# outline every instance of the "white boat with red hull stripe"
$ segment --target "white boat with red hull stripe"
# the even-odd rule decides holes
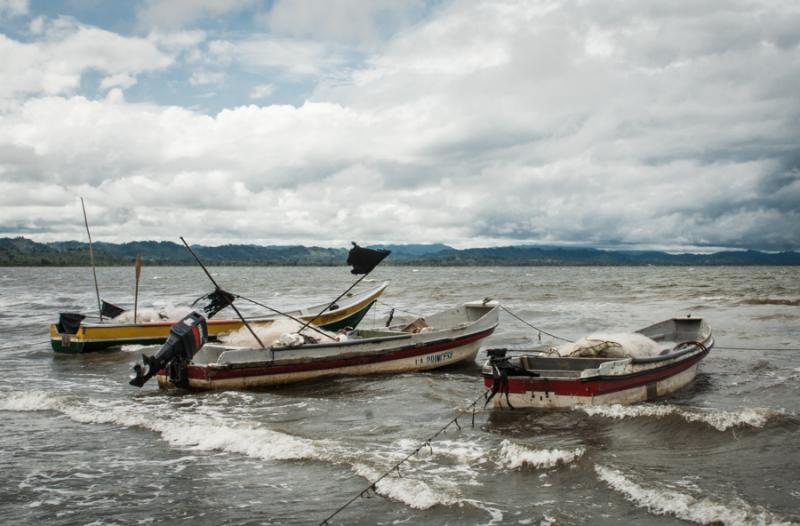
[[[304,344],[294,347],[260,349],[207,344],[200,349],[186,366],[186,387],[193,389],[222,389],[272,386],[337,376],[408,372],[433,369],[475,359],[482,341],[494,332],[499,317],[497,301],[468,302],[456,308],[435,314],[404,327],[397,326],[381,330],[359,330],[351,332],[346,341]],[[156,376],[161,387],[171,387],[172,382],[166,371],[162,370]]]
[[[550,352],[527,352],[508,358],[506,349],[489,350],[490,357],[482,371],[485,385],[493,391],[492,403],[496,407],[568,408],[580,405],[629,404],[658,398],[674,393],[694,380],[699,362],[708,354],[714,343],[708,323],[699,318],[673,318],[636,331],[664,349],[654,356],[566,357]]]

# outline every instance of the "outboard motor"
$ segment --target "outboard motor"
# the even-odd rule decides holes
[[[194,311],[172,326],[169,338],[153,356],[142,355],[143,363],[134,365],[129,384],[141,387],[162,369],[166,368],[171,381],[177,386],[184,387],[188,385],[188,380],[186,367],[198,350],[207,342],[208,337],[207,320],[201,313]]]
[[[540,375],[512,363],[511,358],[507,356],[508,349],[499,348],[486,350],[489,358],[489,364],[492,369],[492,384],[491,391],[486,398],[484,406],[485,408],[497,393],[505,394],[506,402],[510,409],[514,408],[509,399],[509,375],[514,376],[521,376],[536,377]]]
[[[192,312],[171,327],[169,338],[154,356],[142,355],[143,364],[134,364],[129,384],[141,387],[161,370],[165,368],[172,383],[179,387],[188,387],[187,366],[193,357],[207,342],[208,338],[207,318],[211,318],[220,311],[233,303],[235,296],[218,287],[213,292],[196,300],[193,305],[202,299],[206,299],[209,303],[202,309],[203,313],[196,311]]]

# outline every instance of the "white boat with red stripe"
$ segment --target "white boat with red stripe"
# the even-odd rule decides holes
[[[482,373],[486,387],[492,389],[490,400],[495,408],[569,408],[582,405],[630,404],[669,395],[684,387],[695,379],[699,362],[707,355],[714,345],[710,327],[703,319],[687,317],[666,320],[628,334],[590,336],[574,343],[556,348],[532,351],[501,349],[490,349]]]
[[[160,370],[156,375],[159,385],[164,388],[175,386],[200,390],[264,387],[339,376],[395,373],[429,370],[463,362],[474,361],[482,341],[493,333],[498,323],[499,305],[496,301],[484,300],[465,304],[406,324],[377,330],[361,329],[350,332],[340,341],[322,339],[289,346],[277,344],[265,348],[241,347],[206,343],[178,370],[168,367]]]

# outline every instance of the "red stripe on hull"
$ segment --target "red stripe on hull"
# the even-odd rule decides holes
[[[278,366],[266,365],[217,368],[198,365],[188,365],[187,370],[189,378],[209,381],[256,376],[263,376],[319,370],[335,369],[344,367],[378,363],[417,356],[447,350],[474,342],[490,336],[494,332],[495,326],[484,331],[448,341],[419,346],[414,345],[372,356],[362,356],[350,358],[326,359],[315,359],[308,363]]]
[[[514,394],[522,394],[533,391],[554,393],[554,395],[591,397],[611,393],[642,386],[671,377],[691,367],[705,357],[707,351],[694,357],[677,363],[673,365],[645,372],[635,373],[617,378],[607,378],[560,380],[523,377],[508,377],[508,392]],[[492,375],[484,375],[484,383],[487,388],[491,388],[493,383]]]

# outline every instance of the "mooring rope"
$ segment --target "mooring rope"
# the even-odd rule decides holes
[[[499,307],[510,315],[526,325],[536,330],[541,333],[545,334],[555,339],[556,339],[571,343],[575,343],[571,340],[555,335],[536,327],[523,319],[517,315],[501,304]]]
[[[432,450],[431,442],[454,423],[460,431],[461,427],[457,421],[471,409],[472,411],[472,425],[474,428],[474,422],[476,405],[481,399],[485,399],[491,389],[487,389],[465,408],[459,410],[457,415],[446,423],[446,424],[422,442],[411,452],[376,479],[365,488],[336,510],[320,522],[320,526],[329,525],[332,518],[356,501],[359,497],[363,497],[371,491],[377,494],[377,484],[392,473],[395,472],[400,476],[400,466],[406,462],[424,448],[427,447]]]
[[[800,348],[770,348],[748,347],[725,346],[715,345],[714,348],[720,350],[740,350],[749,351],[780,352],[784,351],[789,352],[800,352]],[[543,334],[545,334],[553,338],[567,342],[574,343],[573,341],[550,333],[534,326],[517,315],[501,304],[500,308],[519,321]]]
[[[778,351],[776,352],[789,351],[800,352],[800,348],[768,348],[746,347],[739,347],[719,346],[715,345],[714,348],[721,350],[735,350],[758,351]]]
[[[399,312],[420,318],[421,318],[425,317],[422,315],[418,314],[398,308],[393,305],[387,303],[380,300],[376,300],[376,302],[380,304],[390,308],[398,312]]]

